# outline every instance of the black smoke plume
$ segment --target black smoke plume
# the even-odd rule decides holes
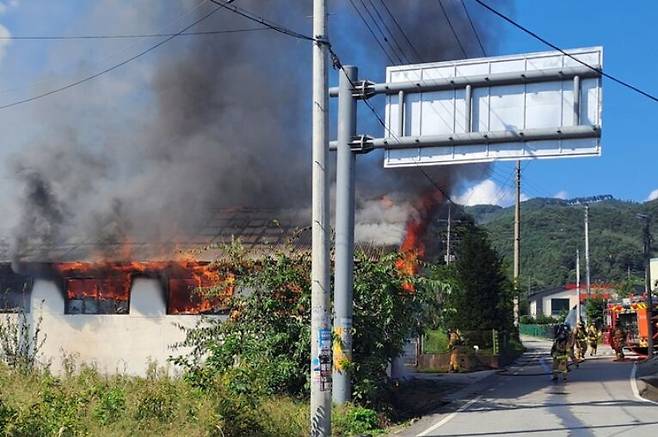
[[[101,246],[113,242],[183,239],[199,230],[216,209],[237,206],[301,209],[310,207],[310,180],[311,44],[267,29],[213,36],[179,37],[159,49],[153,56],[137,61],[79,88],[40,101],[35,107],[46,133],[14,157],[12,168],[18,181],[13,251],[18,259],[26,247],[51,246],[74,240]],[[383,81],[385,68],[391,55],[394,62],[427,62],[483,55],[459,1],[443,0],[464,52],[459,46],[436,0],[331,0],[330,38],[343,63],[359,65],[362,77]],[[428,187],[429,181],[416,170],[383,171],[380,153],[358,158],[359,192],[363,199],[393,191],[409,199]],[[191,13],[188,22],[216,7],[207,1],[200,8],[197,1],[160,2],[153,12],[154,2],[104,2],[106,16],[96,8],[86,17],[100,29],[106,29],[113,11],[129,6],[138,12],[123,18],[125,27],[133,31],[167,15],[165,9],[175,6]],[[311,0],[241,0],[236,5],[303,33],[311,35]],[[430,176],[448,192],[457,178],[486,176],[486,167],[427,169]],[[193,30],[242,29],[260,26],[222,9]],[[482,40],[492,52],[498,27],[473,5],[469,5]],[[381,30],[392,32],[383,43],[387,57],[354,10],[355,5],[377,32],[371,17],[382,21]],[[382,136],[383,130],[366,110],[360,109],[360,131]],[[111,85],[121,90],[132,83],[130,72],[145,72],[136,83],[146,85],[115,98],[109,90]],[[102,104],[93,94],[105,92]],[[381,99],[372,102],[383,113]]]

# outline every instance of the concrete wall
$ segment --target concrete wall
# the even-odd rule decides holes
[[[569,299],[569,309],[577,305],[578,302],[576,290],[565,290],[543,297],[542,300],[543,314],[546,316],[551,316],[552,314],[551,299]]]
[[[161,287],[157,280],[138,278],[133,281],[129,313],[120,315],[105,315],[65,314],[65,300],[57,287],[52,281],[38,280],[34,284],[31,299],[31,313],[27,316],[34,321],[41,317],[41,331],[47,336],[41,352],[40,361],[50,362],[52,371],[57,374],[63,370],[63,356],[72,356],[78,364],[82,363],[93,364],[101,371],[107,373],[124,373],[132,375],[144,375],[150,361],[154,361],[160,366],[168,366],[173,374],[179,371],[166,361],[169,356],[178,354],[184,351],[170,349],[174,344],[183,340],[184,334],[176,325],[194,327],[202,316],[194,315],[167,315]]]

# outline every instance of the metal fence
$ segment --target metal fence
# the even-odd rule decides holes
[[[461,340],[459,344],[471,348],[476,348],[479,350],[488,350],[495,354],[497,354],[508,349],[510,345],[510,333],[505,331],[493,330],[478,330],[476,331],[460,331]],[[440,353],[449,351],[448,342],[448,335],[444,332],[435,331],[426,334],[421,344],[420,353]]]
[[[551,339],[555,337],[554,336],[555,329],[557,325],[553,324],[519,324],[519,334],[524,335],[545,338]]]

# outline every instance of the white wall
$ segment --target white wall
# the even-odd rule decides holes
[[[65,354],[74,356],[77,363],[95,364],[100,371],[107,373],[125,373],[133,375],[145,375],[149,360],[154,361],[160,366],[168,366],[174,374],[179,371],[166,361],[169,356],[178,354],[183,351],[172,350],[170,346],[184,339],[184,334],[175,324],[192,327],[200,320],[201,316],[191,315],[166,315],[166,307],[158,280],[138,278],[133,281],[129,314],[119,315],[104,315],[64,314],[65,302],[61,293],[53,281],[37,280],[34,284],[31,300],[31,312],[29,316],[34,320],[42,316],[41,331],[47,336],[41,352],[40,361],[50,362],[52,371],[59,374],[63,369],[62,360]]]
[[[531,300],[529,306],[529,313],[533,318],[537,316],[537,301],[535,300]]]
[[[543,312],[545,316],[551,316],[551,310],[552,312],[551,303],[551,299],[569,299],[569,308],[572,308],[577,305],[578,301],[577,294],[576,290],[565,290],[543,297]]]

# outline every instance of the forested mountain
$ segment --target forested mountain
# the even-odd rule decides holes
[[[581,249],[581,281],[585,279],[584,233],[584,206],[558,199],[537,198],[522,202],[521,208],[522,219],[521,244],[522,256],[521,260],[522,288],[533,289],[556,286],[575,281],[576,249]],[[616,282],[626,279],[628,274],[640,281],[644,273],[642,249],[643,222],[636,215],[640,213],[652,216],[652,230],[654,235],[658,235],[658,200],[642,203],[622,201],[612,199],[590,204],[590,250],[592,282]],[[477,223],[483,226],[489,233],[494,246],[504,258],[510,270],[513,257],[513,231],[514,207],[503,208],[489,205],[480,205],[465,208],[466,212],[472,215]]]

